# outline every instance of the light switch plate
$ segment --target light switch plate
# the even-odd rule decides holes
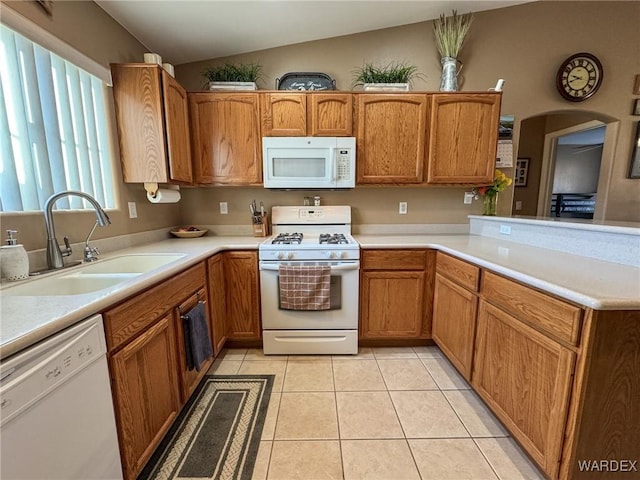
[[[399,202],[399,214],[403,215],[408,213],[407,212],[408,206],[407,202]]]
[[[137,218],[137,207],[135,202],[128,202],[128,206],[129,216],[130,219],[134,219]]]
[[[220,202],[219,205],[220,210],[220,214],[228,214],[228,206],[227,202]]]
[[[464,195],[464,204],[472,204],[474,197],[475,196],[473,192],[465,192]]]
[[[510,235],[511,233],[511,226],[507,225],[500,225],[500,234],[506,235]]]

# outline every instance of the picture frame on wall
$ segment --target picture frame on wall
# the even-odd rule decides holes
[[[633,91],[632,93],[635,95],[640,95],[640,74],[637,74],[635,77],[635,81]]]
[[[633,115],[636,116],[640,116],[640,99],[635,99],[633,111]]]
[[[516,166],[514,174],[514,187],[527,187],[528,173],[530,158],[525,157],[523,158],[518,158],[516,162]]]
[[[635,137],[633,145],[629,173],[628,177],[636,179],[640,177],[640,122],[636,123]]]

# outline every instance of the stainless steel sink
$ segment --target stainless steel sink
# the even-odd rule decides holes
[[[63,275],[54,275],[23,282],[14,286],[6,286],[2,291],[2,296],[48,296],[77,295],[90,293],[110,288],[150,271],[182,258],[186,254],[134,254],[121,256],[103,260],[76,268]]]

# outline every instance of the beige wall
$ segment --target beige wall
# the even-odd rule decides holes
[[[640,44],[638,40],[638,25],[640,21],[640,2],[537,2],[478,13],[475,18],[467,45],[463,48],[460,59],[463,63],[461,90],[484,90],[495,85],[497,78],[506,79],[502,105],[502,114],[514,114],[516,119],[514,142],[518,143],[520,120],[550,112],[593,112],[610,116],[620,121],[619,135],[616,147],[606,219],[640,221],[640,181],[627,179],[634,119],[630,114],[633,100],[632,89],[635,75],[640,73]],[[393,60],[407,61],[416,65],[425,78],[414,82],[414,89],[437,90],[439,85],[440,66],[432,36],[431,21],[394,28],[265,50],[227,58],[176,66],[176,76],[188,90],[202,89],[201,71],[211,63],[227,61],[257,61],[263,65],[265,75],[258,87],[274,89],[276,78],[293,71],[317,71],[326,73],[336,79],[338,89],[351,90],[353,69],[369,61],[387,63]],[[560,63],[570,55],[582,51],[592,52],[601,60],[604,70],[604,82],[599,92],[585,102],[576,104],[563,100],[556,91],[555,76]],[[452,200],[446,206],[460,218],[469,211],[460,198],[452,198],[442,189],[431,195],[442,195],[442,203]],[[510,214],[513,188],[501,195],[497,213]],[[348,198],[355,203],[359,203],[362,189],[356,188]],[[381,221],[396,221],[395,217],[381,216]],[[503,169],[511,176],[514,169]]]
[[[635,75],[640,72],[640,56],[637,27],[640,22],[640,2],[537,2],[477,14],[468,43],[459,58],[465,64],[460,81],[461,90],[484,90],[495,85],[497,78],[506,78],[502,113],[516,115],[514,142],[518,143],[520,120],[549,112],[573,111],[594,112],[619,119],[620,125],[610,188],[608,219],[640,221],[640,181],[626,179],[631,151],[632,126],[637,119],[630,115],[633,97],[631,91]],[[440,63],[433,42],[430,21],[400,27],[266,50],[236,57],[230,60],[259,61],[264,67],[264,78],[259,87],[273,89],[276,78],[293,71],[321,71],[335,78],[339,89],[351,89],[353,69],[369,61],[385,64],[395,59],[415,64],[424,77],[414,82],[414,89],[436,91],[439,85]],[[244,188],[208,188],[183,190],[183,201],[177,205],[149,205],[140,187],[119,184],[120,206],[129,201],[137,201],[139,218],[131,221],[122,209],[112,213],[113,225],[96,231],[96,238],[166,227],[180,223],[213,223],[244,224],[247,219],[244,206],[251,198],[262,199],[267,205],[300,203],[301,193]],[[103,65],[113,62],[139,61],[147,49],[91,1],[55,1],[53,17],[48,17],[35,1],[7,2],[2,0],[1,7],[9,6]],[[327,203],[348,203],[354,205],[354,223],[446,223],[467,222],[466,214],[480,212],[479,201],[470,206],[462,204],[464,188],[360,188],[347,192],[326,192],[322,194]],[[555,74],[561,60],[578,51],[588,51],[598,56],[604,65],[604,83],[598,94],[580,105],[563,101],[555,89]],[[19,230],[21,240],[29,250],[44,247],[44,226],[41,214],[1,214],[2,229],[11,228]],[[93,222],[93,214],[57,213],[58,236],[69,235],[72,241],[82,241]],[[176,66],[177,77],[189,91],[203,88],[200,73],[209,61]],[[498,210],[501,215],[510,213],[513,189],[502,194]],[[230,215],[219,216],[217,201],[229,201]],[[400,200],[410,202],[407,216],[397,215],[397,204]],[[512,176],[513,169],[505,169]]]
[[[94,3],[81,1],[54,1],[53,6],[53,14],[50,18],[35,1],[7,2],[3,0],[0,5],[3,10],[8,6],[104,66],[112,62],[140,61],[146,48]],[[146,199],[146,194],[140,185],[125,185],[119,179],[116,183],[118,190],[118,209],[108,211],[112,224],[105,228],[97,228],[92,238],[102,238],[172,226],[179,223],[180,205],[151,205]],[[18,238],[27,250],[45,248],[46,238],[43,214],[39,213],[0,213],[0,221],[2,233],[7,229],[19,230]],[[95,215],[91,212],[60,212],[55,214],[56,228],[59,242],[64,235],[69,236],[72,243],[84,241],[95,221]],[[117,179],[121,178],[118,149],[114,123],[113,153]],[[127,202],[136,201],[138,214],[138,219],[128,219]]]
[[[520,138],[518,150],[518,157],[530,158],[527,183],[526,187],[514,187],[514,205],[513,214],[518,215],[535,216],[537,208],[539,186],[542,166],[543,150],[546,116],[541,116],[521,121]],[[522,202],[522,208],[519,212],[515,210],[515,204],[516,200]]]

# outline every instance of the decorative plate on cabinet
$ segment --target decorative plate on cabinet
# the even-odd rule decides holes
[[[316,72],[290,72],[276,79],[276,90],[283,90],[316,91],[331,90],[335,90],[335,80],[331,79],[327,74]]]

